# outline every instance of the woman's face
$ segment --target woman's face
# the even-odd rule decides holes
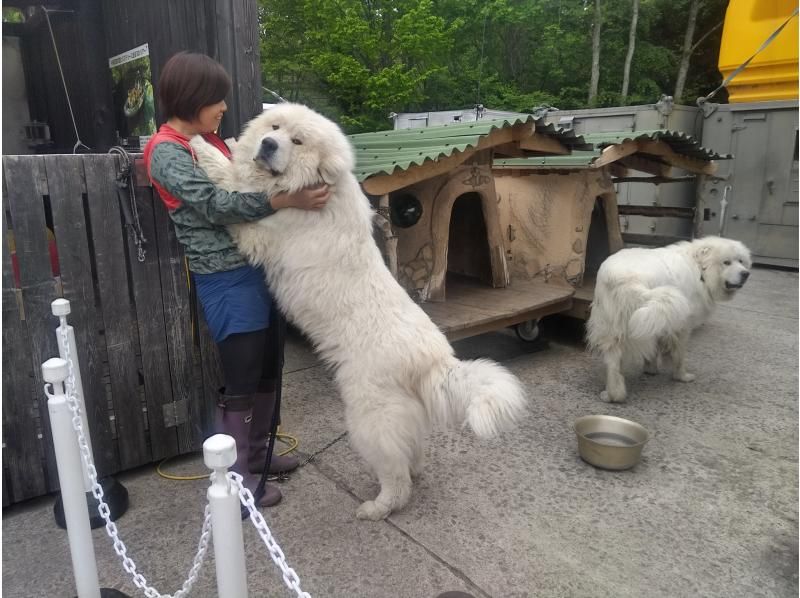
[[[224,100],[201,108],[193,124],[195,125],[199,133],[209,133],[217,131],[221,122],[222,117],[227,109],[227,106]]]

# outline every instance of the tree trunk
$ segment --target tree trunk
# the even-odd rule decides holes
[[[625,103],[627,98],[629,88],[630,72],[635,47],[639,8],[640,0],[633,0],[632,7],[632,14],[629,35],[629,40],[628,49],[624,65],[623,80],[621,94],[621,103]]]
[[[600,39],[602,15],[601,14],[601,0],[595,0],[595,5],[593,29],[592,42],[592,59],[591,78],[588,102],[590,106],[595,106],[598,91],[600,68]]]
[[[673,97],[675,103],[680,103],[683,94],[687,76],[693,47],[692,45],[698,12],[700,5],[700,0],[691,0],[688,21],[684,39],[683,50],[676,83],[675,91]]]

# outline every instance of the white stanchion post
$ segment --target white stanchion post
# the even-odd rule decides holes
[[[64,391],[64,382],[68,374],[67,362],[59,358],[51,358],[41,365],[44,381],[52,386],[52,394],[45,392],[48,397],[48,408],[57,464],[58,475],[78,598],[100,598],[101,594],[90,525],[89,516],[82,479],[84,470],[79,447],[72,423],[72,415]]]
[[[212,481],[207,493],[210,509],[218,592],[219,598],[247,598],[248,591],[239,493],[227,478],[227,469],[236,462],[236,444],[232,437],[221,434],[216,434],[207,439],[203,444],[204,461],[206,466],[213,470]]]
[[[86,411],[81,377],[79,360],[73,327],[67,324],[67,316],[71,311],[70,301],[60,297],[51,303],[51,308],[53,315],[59,317],[60,325],[56,331],[60,359],[65,359],[67,348],[64,343],[69,342],[69,353],[73,364],[74,376],[74,392],[80,407],[81,418],[84,433],[92,460],[94,462],[92,447]],[[87,493],[91,491],[91,482],[86,471],[82,469],[84,489]],[[66,328],[67,334],[66,342],[63,332]]]

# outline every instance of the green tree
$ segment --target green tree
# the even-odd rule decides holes
[[[389,113],[472,108],[478,103],[497,110],[528,111],[543,104],[569,109],[586,107],[592,68],[592,30],[595,0],[351,0],[259,0],[263,85],[287,99],[304,102],[337,120],[349,132],[391,128]],[[616,0],[604,2],[596,106],[651,103],[675,89],[690,0],[640,0],[636,31],[636,50],[631,60],[627,98],[621,95],[628,52],[633,2]],[[726,0],[703,0],[698,11],[690,67],[686,74],[684,98],[687,102],[713,89],[721,79],[716,65]]]
[[[450,52],[454,28],[432,12],[432,0],[412,0],[387,2],[363,0],[304,0],[294,2],[262,0],[262,45],[265,86],[272,85],[287,92],[289,99],[299,99],[302,95],[323,96],[339,115],[340,122],[351,132],[387,127],[388,113],[395,107],[405,108],[425,103],[425,83],[444,70],[443,58]],[[295,41],[286,43],[287,30]]]

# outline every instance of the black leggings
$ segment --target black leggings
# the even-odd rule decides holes
[[[258,391],[267,392],[274,390],[283,366],[283,353],[285,322],[281,316],[273,312],[270,328],[252,332],[231,334],[217,344],[222,365],[226,394],[231,395],[251,394]]]

